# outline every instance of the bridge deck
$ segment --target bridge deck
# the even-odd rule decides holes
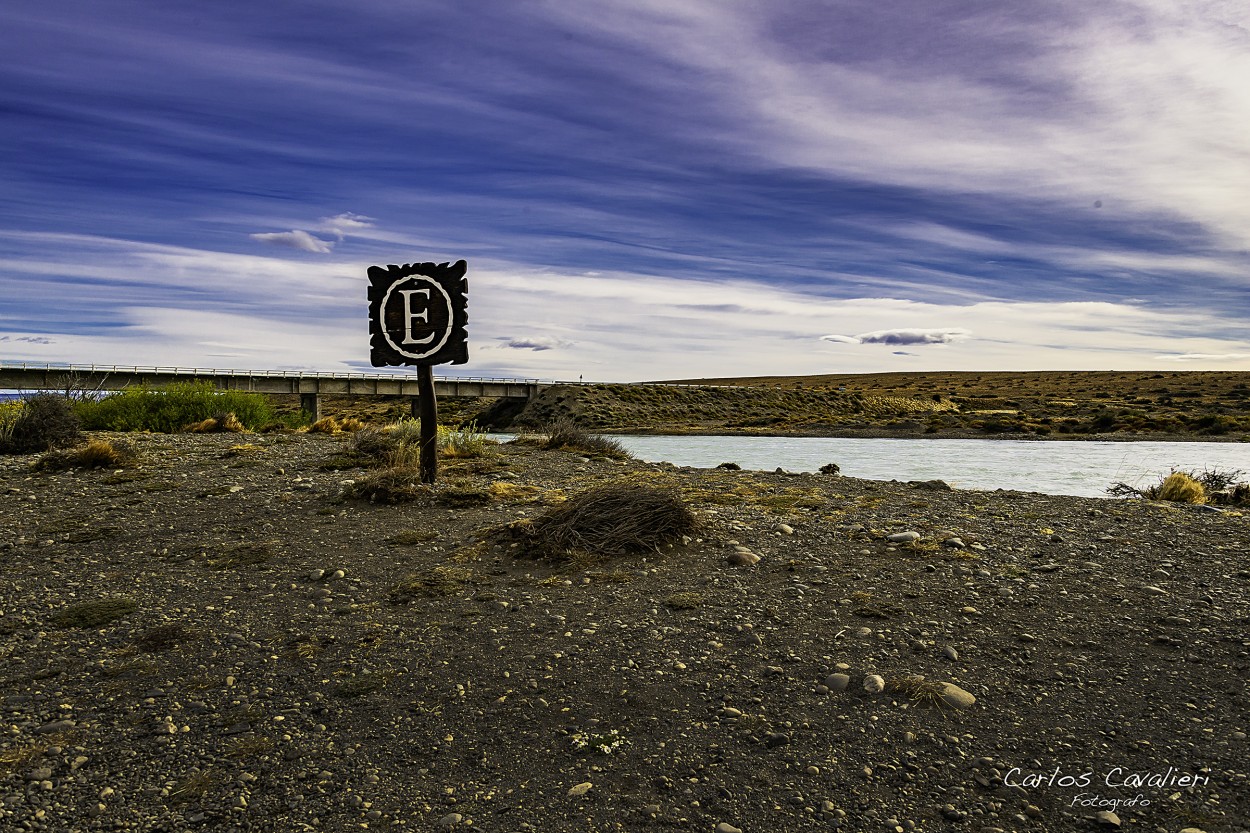
[[[259,371],[230,369],[0,362],[0,389],[19,390],[115,390],[142,385],[157,388],[180,382],[207,381],[222,389],[278,394],[371,396],[376,395],[417,396],[416,375],[287,371]],[[531,398],[542,387],[560,383],[526,379],[471,377],[435,377],[435,394],[441,397],[488,397]]]

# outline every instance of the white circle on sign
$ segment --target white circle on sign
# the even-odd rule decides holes
[[[379,316],[383,336],[388,345],[400,354],[408,358],[421,359],[435,354],[447,343],[455,324],[452,302],[449,294],[438,281],[424,275],[413,275],[396,282],[389,287],[382,300],[379,309]],[[447,324],[440,338],[420,352],[414,352],[411,348],[405,349],[393,339],[386,323],[386,313],[392,297],[396,290],[410,283],[425,283],[437,290],[443,299],[448,316]]]

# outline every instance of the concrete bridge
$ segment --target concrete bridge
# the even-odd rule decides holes
[[[301,371],[258,371],[196,368],[0,362],[0,390],[113,391],[132,386],[164,387],[172,383],[203,381],[222,389],[271,394],[299,394],[302,408],[316,419],[319,415],[319,395],[372,396],[376,395],[411,396],[414,416],[418,394],[416,374],[325,373]],[[494,397],[526,399],[535,396],[541,387],[559,383],[527,379],[463,377],[435,377],[435,396],[440,397]]]

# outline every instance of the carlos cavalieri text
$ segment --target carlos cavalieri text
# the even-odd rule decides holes
[[[1138,788],[1143,787],[1165,788],[1174,787],[1207,786],[1210,780],[1209,776],[1197,774],[1180,774],[1170,765],[1165,772],[1133,772],[1120,767],[1112,768],[1102,775],[1101,782],[1108,787]],[[1072,787],[1088,787],[1095,782],[1095,773],[1091,771],[1074,774],[1064,774],[1058,766],[1051,773],[1027,772],[1018,767],[1011,768],[1003,777],[1004,785],[1032,788],[1045,786]]]

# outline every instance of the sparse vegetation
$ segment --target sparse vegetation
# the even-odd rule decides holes
[[[208,565],[216,569],[227,569],[236,570],[252,566],[258,566],[267,562],[274,556],[276,547],[273,543],[267,542],[243,543],[228,548],[218,555],[210,558]]]
[[[391,589],[390,596],[392,603],[401,604],[423,596],[445,596],[457,594],[479,579],[471,568],[449,565],[438,565],[405,577]]]

